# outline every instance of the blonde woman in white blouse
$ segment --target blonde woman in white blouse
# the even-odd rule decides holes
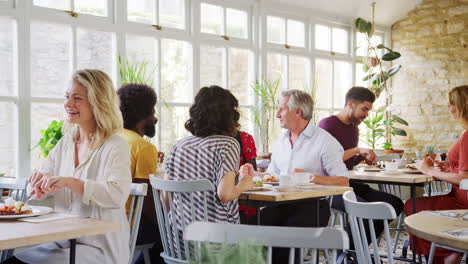
[[[77,215],[121,223],[121,231],[104,235],[90,236],[77,239],[77,248],[76,263],[129,263],[129,229],[125,211],[125,203],[129,194],[131,183],[129,146],[126,141],[116,134],[122,127],[122,117],[118,105],[118,100],[111,79],[104,73],[98,70],[79,70],[73,76],[72,87],[66,91],[64,106],[67,114],[64,129],[64,136],[51,153],[42,168],[40,173],[36,173],[30,177],[29,181],[33,189],[32,193],[40,198],[48,194],[53,195],[55,199],[55,210]],[[69,256],[69,241],[57,241],[36,246],[20,253],[15,256],[19,262],[34,263],[67,263]]]

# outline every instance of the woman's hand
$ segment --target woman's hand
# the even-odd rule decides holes
[[[253,189],[255,186],[254,181],[253,183],[253,178],[255,174],[255,171],[252,165],[248,163],[240,167],[239,174],[240,182],[238,183],[238,187],[239,187],[241,192]]]
[[[431,173],[434,168],[433,166],[430,166],[429,161],[425,159],[421,160],[423,161],[418,161],[416,165],[416,168],[420,171],[425,174],[433,176],[431,174]]]
[[[448,162],[446,161],[435,161],[435,163],[440,169],[440,171],[445,172],[451,172],[450,166]]]
[[[39,199],[50,193],[54,192],[63,188],[67,187],[68,181],[69,178],[63,177],[54,176],[52,177],[44,177],[37,183],[40,184],[39,190],[40,188],[40,192],[36,193],[36,198]]]
[[[38,196],[39,195],[43,196],[44,195],[41,188],[42,182],[45,179],[49,177],[51,177],[46,173],[39,172],[35,171],[28,179],[28,181],[30,185],[32,188],[31,194],[29,195],[34,195]]]

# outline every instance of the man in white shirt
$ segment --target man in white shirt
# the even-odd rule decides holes
[[[342,158],[344,151],[342,147],[336,139],[328,133],[312,124],[313,106],[313,101],[310,95],[300,90],[283,91],[278,112],[276,116],[280,121],[281,127],[287,129],[280,137],[273,147],[272,158],[267,172],[274,175],[291,174],[295,172],[307,172],[316,175],[312,182],[323,185],[332,185],[349,186],[348,172]],[[266,208],[261,211],[261,225],[286,226],[311,227],[326,226],[330,215],[330,209],[328,201],[324,199],[319,201],[319,223],[316,222],[317,203],[308,201]],[[274,263],[287,263],[288,250],[274,250]]]

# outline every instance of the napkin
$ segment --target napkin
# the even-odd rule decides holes
[[[19,221],[29,222],[36,223],[45,222],[58,220],[63,219],[71,218],[75,218],[79,217],[78,215],[66,214],[67,213],[57,212],[55,212],[35,217],[31,217],[21,218],[17,220]]]

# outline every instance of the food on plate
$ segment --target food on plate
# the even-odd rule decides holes
[[[372,164],[374,165],[370,165],[366,168],[369,169],[382,169],[382,166],[378,164]]]
[[[408,169],[413,170],[417,170],[416,165],[417,164],[407,164],[405,167]]]
[[[0,204],[0,215],[18,215],[31,214],[32,210],[30,206],[20,201],[16,201],[10,197],[6,198],[8,199],[5,199],[3,204]]]
[[[264,183],[267,182],[279,182],[278,178],[277,178],[273,175],[264,175],[262,179],[262,180]]]
[[[263,187],[263,185],[262,178],[257,176],[256,175],[253,179],[253,181],[257,188],[258,187]]]

